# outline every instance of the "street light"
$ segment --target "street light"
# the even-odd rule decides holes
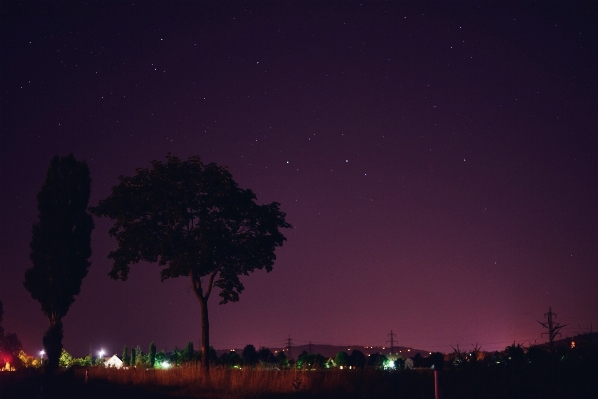
[[[40,352],[40,358],[43,363],[43,357],[45,353],[45,352],[46,351],[42,350]]]
[[[100,350],[99,353],[99,357],[103,360],[104,351],[102,350]]]

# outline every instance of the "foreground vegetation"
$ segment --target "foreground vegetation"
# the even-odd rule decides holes
[[[427,368],[396,371],[383,370],[370,367],[349,370],[336,368],[316,370],[282,369],[266,369],[259,367],[235,368],[215,365],[207,372],[197,364],[188,364],[168,370],[138,368],[118,369],[99,367],[73,367],[47,379],[40,369],[24,369],[10,373],[0,373],[0,397],[21,398],[127,398],[137,397],[152,398],[244,399],[265,398],[391,398],[434,399],[434,371]],[[438,374],[443,399],[486,398],[490,399],[535,398],[550,399],[598,397],[598,382],[595,378],[598,371],[598,358],[595,353],[577,357],[546,353],[540,361],[531,362],[525,358],[510,358],[510,362],[467,361],[456,367],[450,365]]]
[[[263,398],[388,398],[431,399],[435,397],[435,376],[439,383],[439,388],[444,399],[591,398],[598,397],[598,333],[577,336],[566,345],[552,349],[542,345],[526,347],[514,344],[499,352],[489,353],[481,352],[477,346],[464,352],[457,347],[452,354],[435,353],[426,358],[417,355],[405,362],[394,361],[396,369],[389,368],[383,355],[365,356],[355,349],[350,355],[343,352],[325,361],[322,355],[302,353],[297,360],[285,361],[286,357],[276,356],[265,347],[258,351],[251,345],[247,345],[242,354],[227,352],[220,357],[212,356],[212,367],[207,371],[197,360],[200,356],[194,351],[191,342],[182,352],[174,351],[170,356],[171,365],[167,368],[158,367],[155,345],[150,344],[150,352],[146,356],[138,346],[130,358],[127,349],[123,351],[130,367],[121,368],[106,367],[103,362],[92,362],[90,357],[83,359],[72,359],[64,350],[61,358],[64,365],[55,376],[44,372],[44,366],[38,368],[26,358],[15,372],[0,372],[0,398],[127,398],[139,397],[150,398],[244,399]]]
[[[135,369],[121,370],[97,367],[72,369],[56,375],[53,382],[44,379],[43,374],[19,378],[18,373],[6,373],[0,377],[13,376],[13,380],[6,389],[6,396],[15,398],[36,397],[42,390],[52,397],[71,398],[79,397],[98,398],[108,396],[112,399],[137,397],[164,398],[168,397],[189,398],[247,399],[254,398],[314,397],[329,398],[360,398],[433,397],[433,376],[430,370],[413,371],[405,373],[391,373],[373,369],[353,370],[322,370],[318,371],[247,369],[222,368],[214,367],[207,374],[200,366],[185,366],[168,370],[149,370]],[[84,381],[88,371],[88,382]]]

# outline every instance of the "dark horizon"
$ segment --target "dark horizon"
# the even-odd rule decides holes
[[[170,152],[182,159],[194,155],[227,167],[241,187],[255,191],[259,203],[279,202],[293,228],[285,232],[288,241],[279,249],[272,273],[257,272],[242,280],[246,288],[239,302],[220,306],[216,295],[209,300],[212,345],[216,348],[283,347],[289,334],[295,342],[383,346],[392,328],[398,345],[443,352],[478,344],[485,351],[501,350],[513,343],[545,342],[541,322],[551,306],[567,337],[598,326],[598,183],[598,110],[597,106],[598,8],[594,3],[358,3],[183,2],[161,3],[81,3],[1,2],[1,14],[0,205],[0,298],[4,305],[4,329],[17,334],[29,354],[39,354],[48,322],[23,285],[24,273],[29,266],[31,228],[37,217],[36,200],[52,156],[71,154],[89,164],[92,180],[90,206],[107,197],[121,174],[129,176]],[[158,265],[137,265],[126,282],[111,281],[108,254],[116,245],[108,236],[109,220],[94,218],[92,267],[64,321],[64,348],[75,356],[100,350],[120,354],[124,345],[146,347],[153,340],[160,351],[191,342],[200,347],[199,307],[186,278],[160,282]]]

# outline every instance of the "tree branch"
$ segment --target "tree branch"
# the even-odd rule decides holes
[[[207,300],[211,292],[213,285],[214,280],[220,269],[221,268],[217,268],[215,271],[210,274],[209,282],[207,287],[205,296],[206,300]]]
[[[192,287],[195,294],[199,301],[202,302],[207,298],[203,296],[202,288],[201,283],[201,279],[196,279],[192,271],[190,274],[192,283]]]

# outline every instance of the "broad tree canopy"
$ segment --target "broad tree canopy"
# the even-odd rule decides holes
[[[130,266],[141,261],[156,262],[164,267],[161,271],[161,280],[183,276],[190,277],[193,290],[201,305],[202,323],[202,351],[205,355],[209,349],[209,330],[207,302],[213,287],[218,287],[222,303],[239,301],[239,294],[244,290],[240,277],[258,269],[272,270],[276,249],[286,240],[279,229],[292,227],[285,220],[285,214],[280,211],[278,202],[258,206],[254,193],[250,189],[240,189],[226,168],[212,163],[204,165],[197,155],[184,162],[169,153],[166,162],[152,161],[152,169],[138,169],[133,177],[120,176],[120,184],[112,188],[112,194],[90,211],[97,216],[106,216],[116,221],[108,233],[117,238],[118,248],[110,253],[109,257],[114,261],[110,276],[115,279],[127,280]]]
[[[120,184],[114,187],[110,196],[91,209],[92,213],[98,216],[106,216],[116,221],[109,233],[118,240],[118,249],[108,255],[115,262],[109,276],[126,281],[131,265],[140,261],[157,262],[165,267],[161,272],[161,280],[182,276],[192,276],[198,283],[202,277],[209,277],[214,286],[220,288],[221,303],[238,300],[243,286],[238,276],[248,274],[257,268],[271,271],[275,257],[274,250],[286,240],[278,228],[290,228],[276,202],[265,205],[256,205],[253,191],[239,188],[226,168],[212,163],[204,165],[197,155],[183,161],[169,154],[166,162],[152,161],[152,169],[138,169],[133,177],[120,176]],[[212,287],[209,283],[205,288],[207,294]]]

